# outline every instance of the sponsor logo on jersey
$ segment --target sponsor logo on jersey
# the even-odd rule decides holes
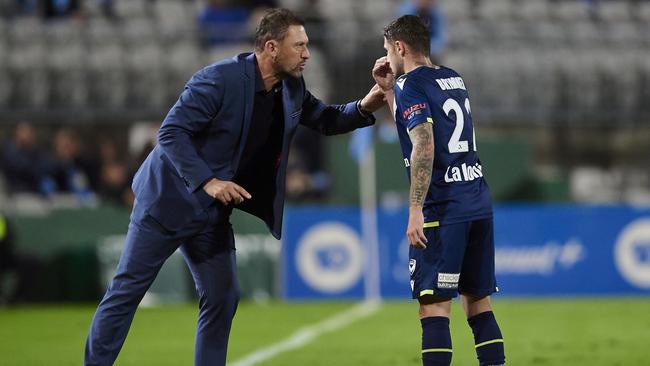
[[[406,119],[410,119],[414,116],[418,114],[421,114],[421,110],[428,108],[426,103],[419,103],[417,104],[413,105],[406,109],[403,113],[403,118]]]
[[[459,278],[460,274],[458,273],[438,273],[438,278],[437,287],[439,288],[454,289],[458,287]]]
[[[478,163],[469,166],[464,163],[459,167],[455,167],[449,166],[446,171],[444,179],[446,183],[460,182],[465,181],[472,181],[483,177],[482,166]]]
[[[452,78],[436,79],[436,81],[442,90],[450,90],[459,89],[466,90],[466,87],[462,78],[460,77],[450,77]]]

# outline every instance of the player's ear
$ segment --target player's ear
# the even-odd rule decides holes
[[[395,43],[395,47],[396,51],[400,56],[400,57],[404,57],[405,53],[405,47],[404,43],[400,41],[396,41]]]

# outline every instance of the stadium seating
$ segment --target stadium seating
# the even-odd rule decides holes
[[[472,89],[475,111],[480,112],[486,122],[501,123],[521,122],[523,114],[530,123],[544,123],[563,110],[574,123],[619,122],[641,118],[647,109],[643,100],[648,98],[650,46],[650,2],[601,1],[598,8],[590,8],[581,0],[544,1],[540,0],[440,0],[447,17],[449,41],[443,62],[465,74]],[[144,0],[116,1],[117,22],[104,19],[96,4],[87,4],[85,21],[62,21],[46,23],[32,17],[0,18],[0,113],[32,108],[44,111],[48,108],[74,110],[103,108],[112,110],[116,116],[129,111],[159,111],[173,102],[183,84],[194,71],[233,50],[243,51],[251,46],[229,46],[221,50],[200,49],[195,20],[204,2],[163,0],[152,2]],[[325,52],[333,64],[345,70],[336,73],[329,85],[346,85],[345,89],[361,92],[368,86],[353,75],[368,75],[367,55],[381,55],[380,40],[381,29],[394,15],[399,2],[392,0],[373,0],[355,1],[321,0],[320,9],[328,25],[326,48],[336,52]],[[280,5],[296,8],[302,3],[295,0],[283,0]],[[319,66],[315,80],[324,80],[325,70]],[[624,88],[624,93],[614,93],[615,88]]]

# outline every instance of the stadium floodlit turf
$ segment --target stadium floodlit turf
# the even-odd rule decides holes
[[[650,365],[650,298],[585,299],[499,299],[495,305],[506,343],[509,365],[608,365]],[[373,315],[321,336],[303,347],[277,356],[259,364],[267,366],[315,365],[332,366],[419,365],[419,327],[415,302],[387,302]],[[94,310],[93,306],[61,306],[57,307],[32,307],[0,309],[0,366],[81,365],[86,332]],[[139,310],[117,365],[192,365],[195,314],[195,306],[163,307]],[[231,339],[229,361],[237,360],[256,350],[284,339],[302,327],[313,324],[350,308],[353,303],[314,303],[289,304],[272,302],[266,305],[247,303],[240,305]],[[465,322],[459,304],[455,304],[451,324],[453,335],[453,365],[476,365],[471,333]]]

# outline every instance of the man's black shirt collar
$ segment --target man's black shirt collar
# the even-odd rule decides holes
[[[264,82],[262,78],[260,69],[256,57],[255,58],[255,72],[256,76],[255,87],[255,93],[261,93],[264,95],[271,93],[276,93],[282,90],[282,81],[278,81],[272,88],[268,93],[265,88]]]

